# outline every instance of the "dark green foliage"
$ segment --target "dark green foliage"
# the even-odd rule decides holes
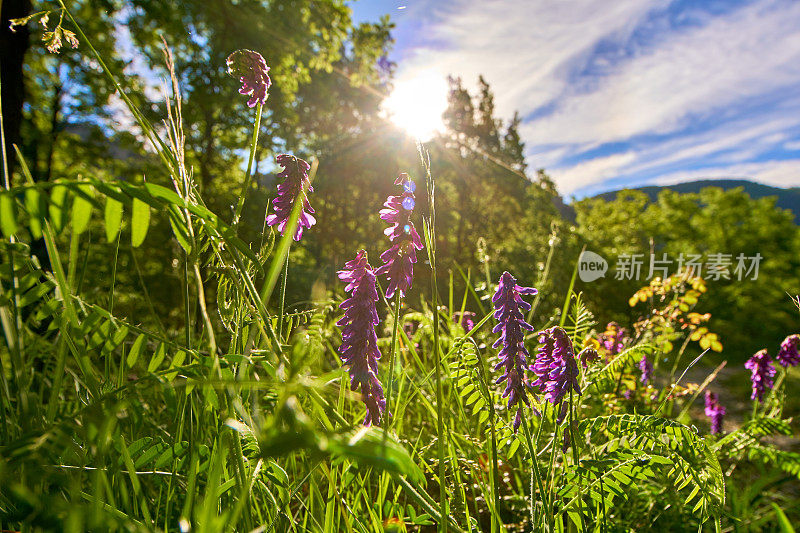
[[[737,359],[742,361],[759,349],[778,345],[783,338],[796,324],[796,308],[786,295],[800,292],[796,274],[799,268],[800,234],[789,212],[775,208],[775,198],[752,199],[740,188],[725,190],[709,187],[698,193],[679,194],[670,190],[661,191],[656,203],[649,203],[646,194],[635,190],[618,193],[615,200],[590,199],[577,203],[577,223],[589,249],[608,259],[610,269],[606,277],[586,285],[583,289],[590,303],[599,305],[611,312],[610,318],[626,322],[638,315],[638,311],[631,309],[626,300],[643,282],[648,273],[651,250],[659,260],[664,253],[673,261],[671,273],[676,270],[679,255],[698,254],[705,263],[711,253],[732,254],[731,279],[709,280],[703,312],[710,312],[717,324],[716,328],[725,344],[735,346],[739,352]],[[615,279],[613,267],[618,257],[624,254],[643,254],[642,277],[639,282]],[[733,272],[738,254],[748,257],[762,256],[757,279],[737,280]],[[760,320],[748,319],[748,310],[760,308]]]

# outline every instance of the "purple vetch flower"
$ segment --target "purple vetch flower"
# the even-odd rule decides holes
[[[562,453],[566,453],[569,448],[571,444],[571,432],[566,430],[562,433],[564,433],[562,440],[562,445],[561,447]]]
[[[502,345],[499,355],[500,362],[495,366],[495,370],[503,369],[504,373],[495,382],[499,384],[505,381],[507,385],[501,397],[508,398],[507,403],[509,410],[518,405],[513,426],[516,432],[521,422],[522,412],[522,406],[518,404],[520,399],[526,404],[530,406],[530,402],[527,395],[530,385],[525,375],[528,352],[524,345],[524,330],[533,331],[533,327],[524,320],[521,310],[530,310],[531,305],[522,299],[522,295],[537,295],[537,289],[518,285],[515,278],[508,272],[504,272],[500,279],[498,289],[492,299],[494,306],[494,317],[499,323],[493,328],[493,332],[500,332],[500,336],[493,345],[493,349]]]
[[[775,356],[778,363],[785,367],[794,366],[798,365],[800,362],[800,335],[796,334],[787,336],[780,346],[779,353]]]
[[[568,402],[562,402],[560,407],[559,412],[556,418],[556,423],[560,425],[566,418],[568,413],[568,409],[569,407]]]
[[[629,389],[625,389],[627,390],[623,391],[623,396],[626,400],[630,400],[632,397],[632,391]]]
[[[274,213],[267,216],[266,223],[271,226],[278,224],[278,231],[283,235],[285,228],[293,209],[294,205],[298,198],[302,197],[303,206],[300,213],[296,230],[293,237],[295,241],[300,241],[304,228],[308,229],[316,223],[316,219],[312,214],[314,210],[311,206],[307,196],[307,192],[313,192],[313,187],[310,183],[308,173],[310,166],[306,161],[289,154],[277,155],[276,162],[284,168],[276,177],[285,180],[278,185],[278,193],[273,202]]]
[[[596,349],[590,346],[585,348],[581,351],[579,355],[579,359],[585,371],[588,367],[589,363],[593,363],[600,360],[600,356]]]
[[[414,348],[418,350],[420,346],[418,342],[414,342],[413,338],[415,334],[418,329],[418,324],[411,322],[407,322],[403,324],[403,329],[407,338],[413,343]]]
[[[380,214],[381,219],[391,224],[384,232],[392,244],[380,257],[384,264],[375,270],[376,275],[387,275],[388,285],[386,291],[386,297],[391,299],[397,291],[402,298],[412,285],[413,275],[413,264],[417,262],[416,251],[423,248],[422,241],[410,218],[415,206],[415,200],[414,193],[416,186],[406,173],[401,173],[394,183],[403,187],[402,195],[388,197]]]
[[[722,424],[723,418],[726,413],[726,408],[719,404],[717,395],[707,390],[705,393],[705,413],[711,420],[711,434],[719,434],[722,430]]]
[[[641,374],[640,380],[643,384],[647,385],[650,381],[652,377],[653,367],[647,358],[647,357],[644,353],[642,357],[638,364]]]
[[[539,346],[534,364],[530,366],[530,370],[536,374],[537,378],[532,385],[539,388],[541,392],[545,394],[545,398],[553,404],[559,403],[571,388],[578,394],[581,393],[577,379],[579,371],[575,359],[572,343],[568,335],[561,327],[556,326],[539,332]]]
[[[476,317],[475,312],[465,311],[463,312],[458,312],[454,313],[452,318],[455,323],[459,323],[465,331],[469,332],[473,328],[475,324],[474,318]]]
[[[251,97],[246,104],[250,107],[255,107],[257,103],[265,104],[268,96],[268,90],[271,85],[271,81],[268,75],[269,68],[264,59],[259,53],[246,49],[242,49],[234,52],[228,56],[226,62],[229,74],[238,78],[242,85],[238,93]]]
[[[765,392],[773,387],[773,380],[776,370],[772,363],[772,359],[768,354],[766,348],[754,354],[745,364],[745,367],[751,371],[752,390],[751,399],[755,400],[762,401]]]
[[[624,348],[625,337],[626,333],[625,329],[620,327],[616,322],[610,322],[607,326],[605,333],[602,336],[601,341],[604,349],[612,356],[619,354]]]
[[[338,306],[344,310],[344,315],[337,323],[342,329],[342,344],[339,349],[343,365],[349,367],[351,390],[360,390],[362,398],[367,410],[364,425],[378,424],[386,408],[386,402],[381,384],[377,377],[378,363],[381,355],[378,349],[375,327],[379,322],[376,306],[378,299],[375,274],[368,262],[366,252],[362,249],[354,259],[345,264],[345,268],[337,273],[340,280],[347,283],[345,290],[352,294]]]

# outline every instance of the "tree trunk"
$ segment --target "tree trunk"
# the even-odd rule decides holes
[[[58,138],[61,128],[59,117],[61,109],[62,98],[62,86],[60,83],[55,86],[52,104],[50,142],[49,142],[44,176],[43,181],[50,181],[52,174],[53,159]]]
[[[23,67],[24,57],[29,45],[29,30],[25,27],[16,27],[14,33],[9,29],[11,19],[25,17],[30,13],[31,7],[30,0],[0,0],[0,52],[0,86],[2,101],[2,113],[8,176],[2,176],[10,182],[16,156],[12,145],[20,145],[20,128],[22,120],[22,110],[24,98],[24,86]]]

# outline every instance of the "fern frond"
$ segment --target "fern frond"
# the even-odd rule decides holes
[[[587,308],[582,298],[582,293],[573,294],[574,300],[570,309],[570,313],[568,317],[568,322],[564,327],[565,330],[572,339],[574,343],[579,343],[590,329],[596,325],[596,321],[593,314]]]
[[[587,388],[593,384],[597,388],[598,392],[607,392],[615,387],[620,374],[626,371],[626,369],[641,359],[643,355],[650,355],[656,350],[655,346],[646,343],[636,345],[626,349],[619,353],[605,366],[594,372],[590,372],[587,376],[588,383]]]
[[[719,510],[725,501],[725,487],[724,476],[717,455],[703,438],[695,430],[673,420],[647,415],[624,414],[599,417],[581,422],[578,429],[582,433],[602,433],[619,438],[613,443],[643,451],[654,456],[658,455],[668,462],[669,467],[665,469],[665,474],[674,480],[677,490],[690,488],[690,493],[686,500],[687,505],[697,499],[693,512],[703,511],[713,514]]]
[[[752,444],[747,449],[749,458],[761,460],[762,462],[776,466],[785,472],[800,479],[800,453],[791,452],[780,450],[771,446],[767,446],[760,444]]]
[[[792,419],[761,418],[749,421],[733,432],[720,439],[714,446],[715,450],[728,453],[741,451],[752,445],[759,443],[761,438],[778,435],[792,435],[791,425]]]

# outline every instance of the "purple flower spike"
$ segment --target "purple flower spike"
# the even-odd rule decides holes
[[[612,356],[619,354],[624,348],[626,332],[624,328],[620,328],[616,322],[610,322],[607,326],[606,332],[602,336],[601,341],[604,348]]]
[[[259,53],[249,50],[243,49],[234,52],[228,56],[226,62],[229,74],[238,78],[242,85],[238,93],[251,97],[246,104],[251,108],[259,104],[265,104],[268,96],[268,90],[271,85],[271,81],[268,75],[269,68],[264,59]]]
[[[284,168],[276,177],[285,180],[278,185],[278,193],[273,202],[274,213],[267,216],[266,223],[271,226],[278,224],[278,231],[283,235],[285,228],[297,199],[301,196],[303,204],[293,239],[298,242],[302,237],[304,228],[308,229],[316,223],[316,218],[311,214],[315,212],[308,200],[307,193],[314,190],[310,183],[308,172],[311,166],[304,160],[288,154],[280,154],[275,160]]]
[[[475,324],[474,320],[476,316],[474,312],[465,311],[463,312],[458,312],[454,313],[452,318],[455,323],[459,323],[466,332],[468,332],[473,328]]]
[[[585,371],[590,363],[594,363],[600,360],[600,356],[598,352],[592,347],[587,347],[582,350],[579,355],[579,359]]]
[[[578,394],[581,393],[577,379],[579,373],[571,341],[565,331],[560,327],[556,326],[539,332],[539,339],[540,344],[534,364],[530,368],[538,377],[532,384],[545,394],[545,398],[554,405],[560,402],[571,388]]]
[[[719,404],[717,395],[709,391],[706,391],[705,396],[705,413],[711,420],[711,434],[717,434],[722,432],[722,424],[723,418],[726,413],[726,408]]]
[[[628,400],[632,399],[633,395],[631,390],[630,389],[626,389],[623,393],[623,397],[627,400]]]
[[[383,389],[377,376],[379,359],[381,355],[378,349],[375,327],[379,322],[376,306],[378,299],[375,274],[368,262],[366,252],[362,249],[354,259],[346,263],[344,269],[338,272],[339,279],[347,283],[345,290],[352,295],[340,304],[340,308],[344,309],[344,315],[337,323],[342,329],[342,344],[339,349],[344,366],[349,366],[351,390],[360,390],[367,412],[363,423],[367,426],[379,424],[386,407]]]
[[[646,355],[643,355],[642,358],[638,364],[641,374],[640,380],[643,384],[647,385],[650,381],[652,377],[653,368],[652,364],[648,360]]]
[[[778,363],[785,367],[794,366],[798,365],[800,362],[800,351],[797,349],[800,348],[800,335],[794,334],[785,338],[785,339],[781,344],[778,354],[775,356]]]
[[[500,279],[498,288],[492,300],[495,308],[494,317],[499,323],[493,328],[493,332],[501,332],[500,336],[492,346],[496,348],[502,344],[499,354],[500,362],[495,366],[495,370],[503,369],[505,373],[496,380],[497,385],[506,381],[506,387],[501,397],[508,398],[508,408],[512,409],[521,399],[525,404],[531,406],[527,394],[530,385],[525,376],[525,372],[528,353],[524,345],[524,330],[533,331],[533,327],[524,320],[521,310],[530,310],[531,305],[522,299],[522,295],[536,295],[538,289],[517,285],[515,278],[509,272],[504,272]],[[513,426],[516,433],[521,422],[522,406],[519,404]]]
[[[375,272],[379,275],[386,275],[388,279],[388,285],[386,291],[386,297],[391,299],[397,291],[402,298],[411,287],[413,279],[413,264],[417,262],[416,251],[423,248],[422,241],[410,218],[415,206],[415,198],[413,193],[416,187],[406,173],[401,173],[395,181],[395,185],[402,185],[403,193],[398,196],[389,196],[384,204],[384,208],[380,212],[380,218],[391,225],[383,231],[393,245],[379,256],[383,263]]]
[[[765,392],[773,387],[773,380],[776,370],[772,363],[771,357],[768,355],[767,350],[763,349],[755,354],[745,363],[745,367],[751,371],[752,391],[751,399],[755,400],[762,401]]]

